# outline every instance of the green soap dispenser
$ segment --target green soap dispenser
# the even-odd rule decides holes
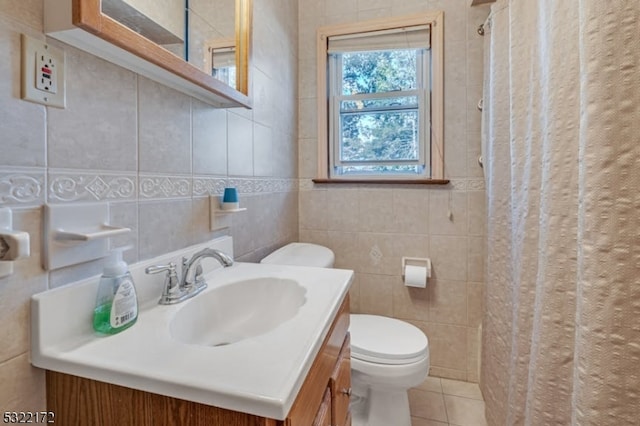
[[[123,261],[122,256],[123,249],[115,249],[110,253],[105,262],[103,273],[100,279],[96,300],[93,321],[93,327],[96,332],[102,335],[113,335],[130,327],[137,321],[138,311],[138,305],[136,292],[132,277],[127,268],[127,264]]]

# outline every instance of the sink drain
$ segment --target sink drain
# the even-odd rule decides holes
[[[212,347],[216,347],[225,346],[231,344],[231,342],[220,342],[222,343],[213,344]]]

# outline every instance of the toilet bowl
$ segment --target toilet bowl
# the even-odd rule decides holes
[[[411,426],[408,396],[407,390],[422,383],[426,377],[429,369],[428,338],[419,328],[400,320],[377,315],[350,314],[352,392],[351,405],[353,426]],[[275,251],[263,259],[261,263],[332,268],[335,260],[334,253],[326,247],[305,243],[292,243]]]

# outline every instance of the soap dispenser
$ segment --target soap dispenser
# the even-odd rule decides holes
[[[132,277],[127,268],[127,264],[123,261],[122,256],[123,249],[115,249],[110,253],[105,262],[103,273],[100,279],[96,300],[93,321],[93,327],[96,332],[103,335],[115,334],[130,327],[136,322],[138,314],[138,305],[136,292]]]

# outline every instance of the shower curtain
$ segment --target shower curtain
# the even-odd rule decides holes
[[[485,31],[485,77],[483,123],[483,152],[488,201],[488,244],[485,311],[483,327],[481,386],[486,403],[488,425],[640,425],[640,0],[498,0],[493,6]]]

